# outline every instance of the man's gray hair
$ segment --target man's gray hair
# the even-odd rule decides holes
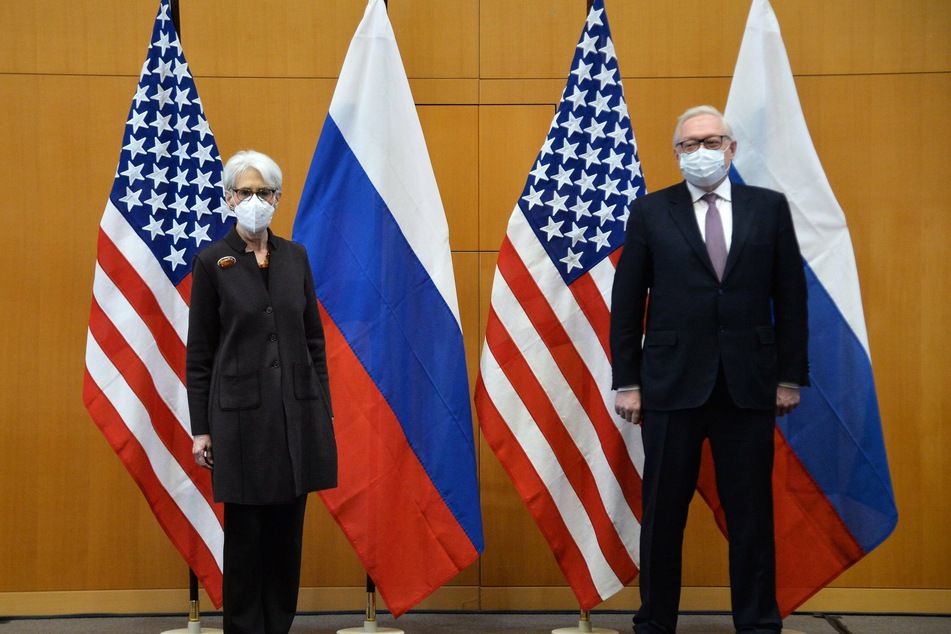
[[[226,192],[232,189],[238,176],[251,167],[258,171],[269,188],[280,190],[282,186],[282,171],[275,161],[265,154],[252,150],[246,150],[238,152],[230,158],[224,167],[222,179],[222,187]]]
[[[690,108],[683,113],[679,118],[674,132],[673,143],[675,147],[680,141],[680,135],[683,124],[688,120],[694,117],[702,115],[711,115],[719,119],[723,125],[724,134],[732,140],[735,139],[732,127],[725,119],[722,113],[712,106],[706,105],[702,105]]]

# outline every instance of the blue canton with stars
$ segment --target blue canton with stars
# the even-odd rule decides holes
[[[646,191],[612,40],[602,0],[595,0],[575,53],[566,87],[546,140],[537,158],[518,204],[555,266],[569,285],[623,244],[630,203]]]
[[[223,236],[231,227],[233,214],[224,201],[221,187],[222,167],[219,153],[207,121],[176,32],[169,15],[169,1],[162,0],[156,20],[151,42],[127,122],[116,177],[110,199],[151,251],[172,283],[176,285],[190,272],[192,257],[205,246]]]

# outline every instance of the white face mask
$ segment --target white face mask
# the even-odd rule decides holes
[[[249,233],[254,234],[266,229],[269,225],[275,212],[275,207],[267,202],[262,200],[256,195],[252,195],[245,200],[237,204],[235,208],[235,212],[238,224]]]
[[[687,181],[699,187],[707,187],[715,184],[721,180],[728,174],[729,168],[725,161],[725,150],[711,150],[701,146],[697,151],[689,154],[680,154],[679,159],[680,170]]]

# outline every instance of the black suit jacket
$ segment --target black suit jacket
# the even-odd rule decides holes
[[[337,486],[337,459],[323,334],[309,261],[303,246],[270,234],[269,282],[266,287],[254,254],[246,251],[244,242],[234,228],[222,239],[204,249],[194,258],[186,365],[187,388],[192,434],[211,434],[214,457],[213,486],[215,501],[248,504],[286,503],[307,492]]]
[[[625,246],[619,261],[612,294],[611,345],[614,388],[638,384],[642,390],[642,409],[662,411],[698,407],[710,397],[721,365],[729,392],[738,406],[751,409],[774,409],[778,382],[808,385],[806,287],[802,260],[786,196],[768,189],[732,184],[733,230],[732,241],[722,282],[717,279],[698,226],[688,188],[684,182],[633,201]]]

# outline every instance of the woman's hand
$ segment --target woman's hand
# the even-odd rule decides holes
[[[198,465],[210,470],[213,469],[214,461],[213,457],[211,436],[207,434],[203,434],[194,437],[193,447],[192,452]]]

